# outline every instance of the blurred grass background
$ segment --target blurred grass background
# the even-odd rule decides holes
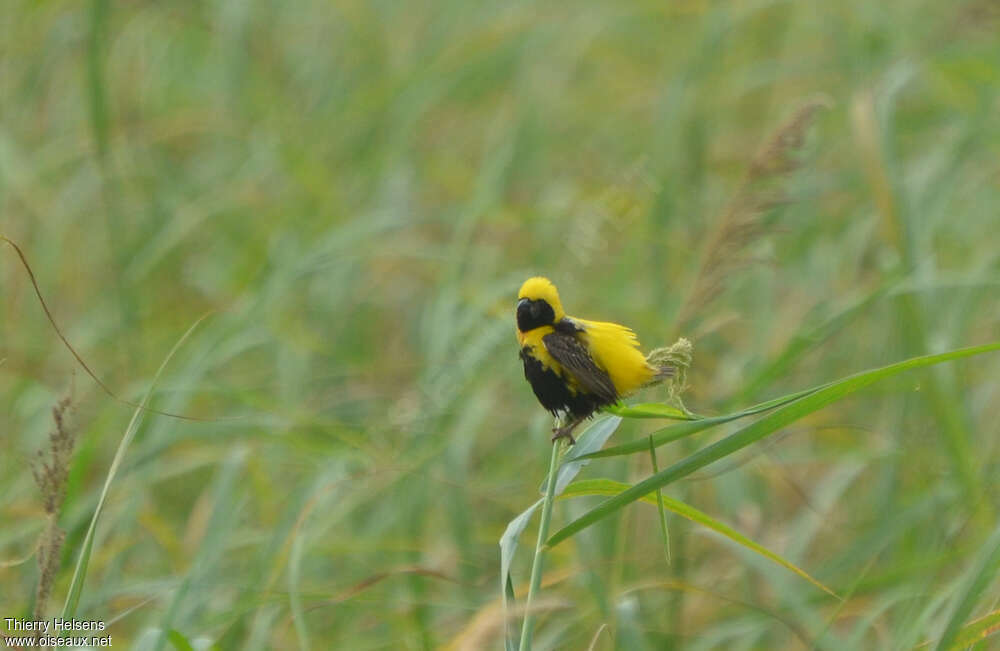
[[[110,386],[137,401],[175,340],[204,312],[216,309],[169,366],[153,399],[156,409],[237,420],[198,423],[147,415],[108,497],[78,617],[108,620],[116,647],[156,648],[161,630],[177,630],[197,648],[500,648],[497,541],[509,519],[535,500],[547,463],[549,420],[522,379],[513,330],[513,299],[523,278],[541,272],[556,281],[570,313],[627,322],[649,348],[688,335],[696,346],[687,406],[700,413],[718,413],[907,357],[995,340],[1000,332],[1000,6],[995,2],[679,2],[675,3],[239,2],[184,3],[8,0],[0,11],[0,225],[22,246],[67,337]],[[673,565],[665,565],[655,510],[639,505],[584,532],[550,556],[535,648],[585,648],[604,623],[595,648],[908,648],[942,633],[956,586],[995,524],[1000,504],[1000,358],[991,354],[881,384],[668,491],[782,554],[848,598],[842,605],[788,572],[671,517]],[[29,555],[45,522],[27,463],[46,440],[52,406],[74,385],[77,446],[61,521],[68,534],[50,611],[57,614],[107,470],[132,411],[101,394],[51,332],[11,249],[5,247],[0,272],[0,562]],[[718,295],[678,321],[709,241],[759,147],[805,100],[827,98],[773,207],[744,241]],[[39,572],[33,561],[0,568],[0,617],[29,614]],[[584,474],[634,481],[650,473],[648,459],[596,461]],[[660,450],[661,467],[707,441],[702,437]],[[972,615],[1000,609],[996,581]],[[615,439],[633,438],[656,424],[628,422]],[[587,505],[557,504],[556,527]],[[514,563],[522,596],[530,558]]]

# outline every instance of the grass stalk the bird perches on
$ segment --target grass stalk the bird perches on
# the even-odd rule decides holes
[[[532,566],[528,593],[525,605],[525,611],[519,647],[519,651],[526,651],[531,648],[534,620],[532,605],[534,598],[540,587],[545,551],[545,542],[548,537],[549,526],[554,498],[560,443],[559,438],[554,438],[551,447],[551,454],[546,492],[544,499],[538,534]]]

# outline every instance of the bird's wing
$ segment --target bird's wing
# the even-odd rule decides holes
[[[583,343],[575,335],[556,331],[544,336],[542,341],[548,353],[568,371],[572,374],[584,390],[610,402],[618,401],[618,393],[608,373],[596,364]]]

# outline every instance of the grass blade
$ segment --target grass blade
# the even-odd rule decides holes
[[[758,391],[784,375],[792,365],[804,355],[818,346],[846,327],[888,293],[891,283],[886,283],[828,316],[825,320],[811,328],[795,334],[787,343],[784,350],[746,382],[740,392],[744,399],[750,398]],[[825,303],[820,302],[817,307],[825,307]]]
[[[168,639],[176,651],[195,651],[189,640],[181,633],[175,629],[173,629],[168,632]]]
[[[983,546],[962,584],[961,596],[952,612],[944,633],[935,648],[939,651],[966,646],[955,644],[963,627],[964,623],[970,615],[982,592],[990,585],[1000,569],[1000,527],[998,527]]]
[[[948,651],[956,651],[970,647],[980,641],[1000,631],[1000,610],[996,610],[967,624],[955,633]],[[918,648],[930,647],[930,642],[923,644]]]
[[[837,401],[877,381],[910,369],[918,368],[993,351],[1000,350],[999,342],[913,358],[883,367],[862,372],[828,384],[766,416],[726,438],[704,448],[659,473],[652,476],[604,502],[555,533],[548,541],[548,545],[554,546],[581,530],[653,491],[733,453],[832,403]],[[679,425],[696,425],[703,421]]]
[[[589,462],[590,454],[600,449],[621,424],[622,418],[615,416],[597,421],[587,428],[578,438],[576,443],[565,452],[557,472],[556,478],[555,495],[560,494],[563,490]],[[538,490],[543,495],[547,488],[547,477]]]
[[[663,507],[693,522],[697,523],[758,554],[793,572],[834,597],[841,599],[834,591],[783,557],[744,536],[733,529],[691,506],[668,496],[658,496],[651,493],[640,496],[639,500],[657,506],[659,498]],[[631,488],[633,485],[608,479],[595,479],[573,482],[558,499],[593,495],[618,495]]]
[[[510,521],[499,541],[501,556],[501,593],[504,616],[504,630],[505,648],[509,651],[516,649],[507,629],[509,604],[514,598],[513,589],[510,574],[510,567],[518,544],[519,538],[525,529],[535,511],[543,504],[544,499],[542,497],[516,517]]]
[[[217,473],[210,491],[212,507],[201,541],[186,573],[175,591],[159,625],[159,633],[152,651],[163,651],[169,639],[161,632],[189,626],[190,622],[180,621],[182,614],[198,598],[191,593],[206,581],[206,575],[220,564],[225,553],[225,533],[231,530],[238,509],[232,507],[234,502],[233,493],[239,485],[238,479],[248,454],[247,450],[238,445],[228,456]],[[296,580],[294,540],[292,558],[289,562],[289,582]],[[293,617],[302,614],[295,609],[297,595],[292,592],[290,598]],[[300,640],[299,648],[308,650],[308,639]]]
[[[704,418],[668,426],[645,437],[616,446],[579,455],[577,458],[584,459],[617,456],[642,452],[648,449],[648,441],[651,436],[654,446],[658,447],[667,443],[705,430],[715,426],[760,413],[782,406],[818,391],[827,385],[823,385],[793,393],[755,405],[739,412],[721,416]],[[649,405],[641,405],[650,414]],[[669,409],[674,409],[668,405],[661,405]],[[652,417],[647,415],[641,418]]]
[[[616,404],[605,408],[605,412],[628,418],[645,419],[664,418],[687,421],[700,420],[699,416],[685,412],[675,407],[662,403],[640,403],[633,405]]]
[[[166,356],[156,372],[148,390],[134,412],[124,435],[117,449],[104,484],[96,507],[83,542],[62,612],[62,618],[71,619],[75,614],[78,606],[90,559],[97,522],[101,514],[111,486],[123,461],[125,453],[144,417],[146,407],[164,369],[175,354],[194,331],[208,315],[206,314],[196,320],[180,338]]]
[[[614,416],[594,422],[577,439],[577,443],[565,453],[556,474],[555,494],[559,495],[589,461],[579,460],[583,455],[601,448],[622,422],[621,418]],[[539,499],[519,515],[510,521],[499,541],[501,557],[501,594],[504,617],[504,638],[506,651],[513,651],[515,646],[507,628],[509,605],[514,598],[510,569],[520,536],[527,526],[534,513],[543,503],[545,499]],[[544,496],[548,486],[548,476],[539,489]]]
[[[556,479],[558,475],[557,466],[561,442],[553,439],[548,476],[548,484],[543,503],[543,507],[530,578],[529,591],[526,599],[522,630],[519,646],[519,651],[530,651],[532,646],[534,615],[532,608],[534,597],[540,588],[546,550],[545,542],[548,533],[555,493]]]
[[[661,488],[657,488],[656,493],[659,521],[662,537],[663,535],[666,562],[669,565],[671,561],[670,544],[669,531],[667,527],[663,497]],[[652,466],[654,474],[659,472],[655,448],[653,444],[652,437],[649,437],[649,448]]]

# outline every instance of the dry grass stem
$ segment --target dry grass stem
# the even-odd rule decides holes
[[[819,109],[828,107],[830,102],[822,97],[807,102],[773,133],[752,160],[733,198],[729,203],[706,242],[692,288],[678,312],[677,327],[682,330],[689,329],[693,318],[722,292],[725,280],[733,271],[749,262],[745,250],[767,231],[766,224],[762,218],[767,211],[789,200],[781,185],[782,181],[799,166],[793,154],[802,147],[806,132]]]
[[[48,447],[37,451],[32,467],[32,472],[41,494],[47,520],[47,524],[41,535],[37,549],[37,561],[40,575],[37,587],[33,615],[36,620],[43,619],[46,605],[58,570],[60,554],[66,533],[58,526],[58,517],[66,495],[66,487],[70,464],[75,443],[74,431],[68,426],[67,415],[72,405],[71,399],[67,397],[59,401],[52,409],[54,425],[48,436]]]

